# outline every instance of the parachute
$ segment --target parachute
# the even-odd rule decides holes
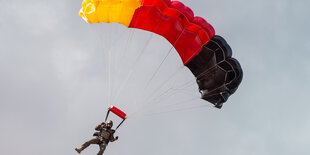
[[[242,69],[238,61],[232,57],[232,50],[225,40],[221,37],[215,34],[215,30],[206,20],[199,16],[195,16],[192,10],[179,1],[161,0],[84,0],[79,14],[87,23],[117,23],[122,24],[129,28],[139,29],[152,32],[166,38],[176,50],[181,58],[184,65],[189,68],[194,75],[203,99],[215,105],[219,109],[237,89],[241,82],[243,74]]]

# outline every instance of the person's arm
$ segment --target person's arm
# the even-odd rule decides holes
[[[96,131],[100,131],[100,126],[102,125],[97,125],[95,128]]]
[[[100,131],[102,127],[102,124],[100,124],[96,126],[95,129],[96,131]]]
[[[114,142],[114,141],[118,140],[118,136],[114,137],[114,135],[115,131],[113,131],[110,138],[110,142]]]

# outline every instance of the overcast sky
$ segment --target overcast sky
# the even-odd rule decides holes
[[[223,36],[232,47],[234,57],[240,61],[244,71],[244,79],[238,90],[220,110],[213,108],[209,103],[199,100],[199,93],[195,84],[185,85],[190,81],[194,81],[194,77],[182,64],[174,49],[156,75],[147,86],[150,78],[171,47],[167,41],[158,36],[137,30],[133,31],[116,24],[88,25],[78,15],[82,0],[26,0],[17,0],[9,1],[1,0],[0,23],[0,154],[11,155],[19,154],[30,155],[72,155],[77,153],[73,149],[92,137],[94,127],[104,119],[108,101],[120,107],[126,112],[130,114],[129,118],[116,134],[120,137],[119,141],[110,144],[105,154],[112,155],[126,154],[133,155],[167,155],[173,154],[186,155],[190,154],[199,155],[205,154],[220,155],[306,155],[310,154],[309,146],[310,142],[310,102],[309,98],[310,76],[310,30],[309,9],[310,1],[303,0],[181,0],[193,9],[196,15],[202,16],[212,24],[219,35]],[[82,154],[96,154],[98,146],[91,146]]]

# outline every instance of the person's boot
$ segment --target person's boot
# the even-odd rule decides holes
[[[81,148],[75,148],[76,151],[80,154],[82,150]]]

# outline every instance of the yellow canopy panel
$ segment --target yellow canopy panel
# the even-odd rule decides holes
[[[84,0],[82,4],[82,7],[79,13],[79,14],[86,22],[93,23],[98,23],[102,22],[109,23],[119,23],[124,25],[128,27],[129,26],[134,14],[136,9],[140,7],[143,0]]]

